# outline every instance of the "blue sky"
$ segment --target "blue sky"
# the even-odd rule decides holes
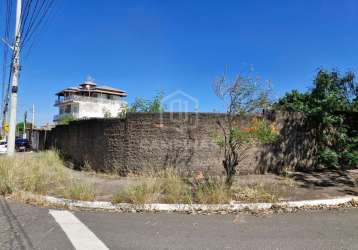
[[[358,1],[354,0],[245,0],[204,0],[182,0],[178,1],[156,0],[108,0],[104,1],[96,0],[77,1],[69,0],[57,0],[56,8],[49,22],[37,37],[29,55],[22,59],[22,69],[19,90],[19,113],[35,104],[37,110],[36,123],[50,122],[57,111],[53,106],[55,92],[69,86],[78,84],[90,74],[97,82],[124,89],[129,95],[127,99],[130,104],[136,96],[151,97],[160,89],[169,94],[177,90],[183,91],[198,99],[201,111],[222,110],[222,105],[214,95],[211,86],[215,78],[224,72],[227,64],[231,77],[252,67],[261,78],[272,81],[274,90],[277,97],[293,89],[305,90],[311,85],[315,72],[319,67],[336,68],[342,71],[352,70],[357,72],[358,44]],[[0,21],[1,34],[4,27],[3,15]],[[3,0],[0,5],[3,14]]]

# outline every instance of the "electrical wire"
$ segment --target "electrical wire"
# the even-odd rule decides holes
[[[28,51],[27,55],[29,54],[34,43],[34,38],[39,31],[42,26],[48,19],[49,14],[54,6],[55,0],[23,0],[23,6],[20,17],[20,29],[19,34],[21,38],[20,46],[20,50],[22,50],[28,46]],[[9,104],[11,85],[13,63],[15,54],[13,52],[11,58],[9,65],[10,65],[9,72],[8,71],[9,49],[7,45],[4,45],[3,63],[2,88],[2,117],[3,123],[6,118],[6,115]],[[12,0],[6,0],[5,17],[5,26],[4,39],[10,44],[14,44],[15,41],[9,37],[11,29],[12,24],[11,20],[13,11]],[[8,81],[6,85],[6,78],[8,78]]]
[[[25,22],[26,27],[23,27],[27,29],[21,34],[22,38],[22,41],[21,46],[24,47],[28,44],[28,42],[32,39],[34,35],[39,29],[48,15],[54,4],[54,0],[36,0],[35,6],[33,10],[31,11],[32,13],[31,17],[27,25]],[[41,1],[41,4],[38,3]]]
[[[3,43],[3,56],[2,87],[2,99],[1,106],[3,112],[5,110],[5,105],[7,93],[8,92],[6,84],[6,80],[8,72],[7,71],[7,65],[9,54],[9,49],[7,44]],[[11,43],[9,35],[10,34],[10,30],[12,13],[12,2],[11,0],[7,0],[5,4],[5,9],[4,7],[5,13],[5,26],[3,39],[8,43]],[[2,116],[4,116],[4,112],[1,113]],[[6,117],[2,117],[3,122],[5,118]]]

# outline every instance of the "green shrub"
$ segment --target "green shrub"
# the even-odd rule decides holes
[[[325,148],[318,152],[318,162],[323,166],[329,167],[332,168],[339,168],[339,154],[335,151],[329,148]]]
[[[314,81],[314,87],[309,91],[302,94],[297,91],[289,92],[274,105],[275,110],[301,112],[305,115],[305,122],[309,129],[313,131],[314,137],[316,143],[317,153],[315,157],[316,166],[332,168],[358,168],[358,133],[357,129],[358,125],[357,121],[358,105],[358,86],[355,80],[355,76],[351,71],[343,75],[336,71],[319,70]]]
[[[64,125],[68,125],[70,122],[75,120],[75,117],[71,114],[64,114],[60,115],[58,120],[58,124]]]

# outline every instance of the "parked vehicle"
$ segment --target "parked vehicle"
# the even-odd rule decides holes
[[[15,140],[15,149],[18,151],[23,152],[29,150],[30,150],[30,145],[29,140],[20,138],[19,138]]]
[[[7,141],[5,140],[0,140],[0,154],[5,154],[7,151]]]

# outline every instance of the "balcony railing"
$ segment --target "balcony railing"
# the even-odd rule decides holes
[[[89,97],[73,95],[71,96],[65,97],[64,99],[55,101],[55,106],[57,106],[63,103],[76,101],[81,102],[88,102],[97,103],[116,104],[124,104],[124,101],[119,99],[120,100],[112,100],[99,97]]]

